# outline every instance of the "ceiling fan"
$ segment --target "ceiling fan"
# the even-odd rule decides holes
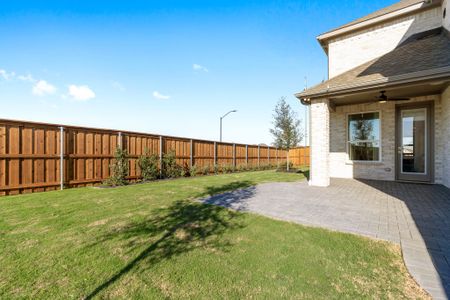
[[[386,91],[380,91],[380,95],[377,97],[375,98],[377,99],[379,103],[385,103],[389,101],[407,101],[411,99],[409,98],[391,98],[386,95]]]

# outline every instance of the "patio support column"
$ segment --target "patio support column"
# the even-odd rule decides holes
[[[330,185],[329,168],[330,129],[329,127],[330,115],[330,101],[327,99],[318,99],[311,101],[311,146],[311,156],[310,183],[313,186],[326,187]]]

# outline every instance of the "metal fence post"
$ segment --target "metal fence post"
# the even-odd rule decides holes
[[[64,127],[60,127],[60,190],[63,190],[64,188]]]
[[[217,142],[214,142],[214,158],[213,167],[216,167],[217,163]]]
[[[278,152],[278,146],[276,149],[276,163],[279,168]]]
[[[163,165],[163,138],[161,135],[159,138],[159,160],[160,172],[160,176],[162,179]]]
[[[248,166],[248,145],[246,145],[246,166]]]
[[[194,160],[193,153],[193,141],[191,138],[190,143],[190,166],[192,169],[193,165],[193,158]]]
[[[118,134],[118,146],[121,150],[122,148],[122,134],[120,131]]]
[[[260,145],[258,145],[258,169],[260,166]]]
[[[236,144],[233,144],[233,167],[235,170],[236,166]]]
[[[290,162],[289,157],[290,159],[289,155],[290,157],[289,153],[289,149],[287,149],[286,152],[287,169],[287,171],[290,171]]]

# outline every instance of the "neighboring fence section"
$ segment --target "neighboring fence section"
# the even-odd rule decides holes
[[[256,166],[273,165],[286,162],[287,151],[265,146],[223,143],[208,141],[131,132],[50,124],[5,120],[0,120],[0,195],[4,195],[45,191],[65,188],[85,186],[98,184],[110,176],[110,166],[113,161],[115,149],[119,146],[128,151],[130,160],[130,180],[136,180],[140,178],[140,171],[137,165],[137,160],[148,148],[149,153],[161,155],[170,151],[175,151],[178,165],[195,165],[201,167],[219,165],[232,165],[237,167],[241,165]]]
[[[309,166],[310,164],[310,147],[297,147],[299,148],[290,149],[289,152],[289,161],[293,163],[295,167],[296,166]]]

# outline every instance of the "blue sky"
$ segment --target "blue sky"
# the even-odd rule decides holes
[[[325,79],[327,74],[326,57],[316,41],[316,35],[395,2],[391,0],[360,1],[355,0],[275,1],[170,1],[14,1],[2,0],[0,6],[0,118],[15,119],[119,129],[207,139],[219,139],[219,116],[231,109],[239,110],[224,120],[224,141],[249,143],[271,143],[272,139],[269,133],[274,105],[281,96],[286,96],[291,105],[303,119],[304,109],[292,94],[303,89],[305,75],[310,85]]]

